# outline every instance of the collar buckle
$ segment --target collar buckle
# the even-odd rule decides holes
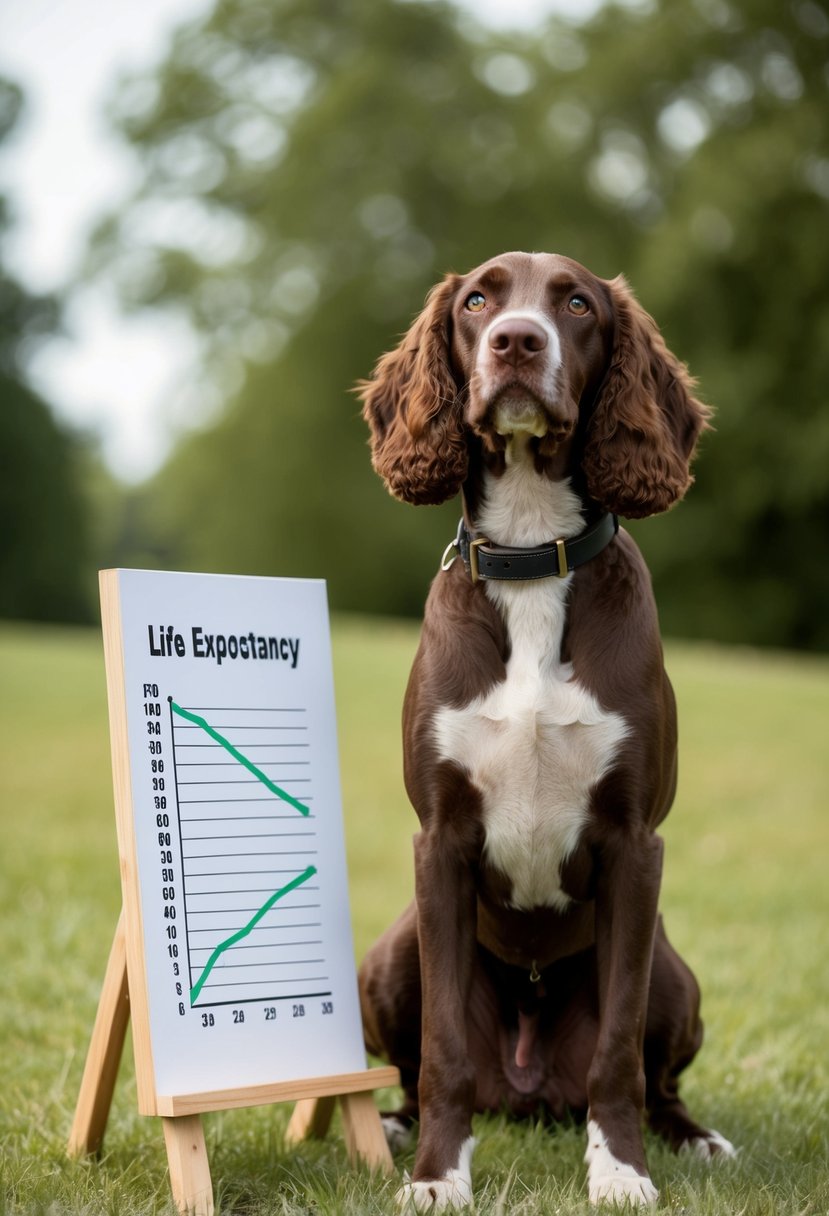
[[[490,543],[488,539],[484,537],[480,537],[470,541],[469,546],[469,565],[471,580],[473,584],[478,582],[480,577],[479,572],[479,564],[478,551],[479,547]]]

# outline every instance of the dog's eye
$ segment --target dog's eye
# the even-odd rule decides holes
[[[584,316],[590,311],[590,307],[587,301],[582,297],[578,295],[574,295],[568,302],[568,309],[573,315],[580,316]]]
[[[480,312],[486,307],[486,300],[483,294],[476,291],[469,295],[465,302],[465,308],[469,311],[476,313]]]

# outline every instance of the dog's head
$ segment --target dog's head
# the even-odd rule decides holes
[[[589,496],[608,510],[632,519],[664,511],[682,497],[691,482],[690,461],[709,412],[692,394],[693,383],[686,369],[667,348],[652,318],[639,306],[622,277],[606,282],[567,257],[545,254],[508,253],[488,261],[465,276],[449,275],[431,291],[424,309],[396,349],[380,358],[372,378],[358,386],[371,432],[373,464],[392,494],[410,503],[439,503],[456,495],[466,478],[470,436],[474,435],[492,454],[503,450],[511,433],[530,433],[541,461],[568,447],[578,434],[581,469]]]

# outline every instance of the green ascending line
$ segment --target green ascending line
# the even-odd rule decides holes
[[[246,937],[274,905],[279,900],[308,880],[318,872],[312,864],[302,873],[271,895],[245,926],[217,946],[211,954],[200,976],[190,991],[191,1006],[195,1003],[211,971],[223,952],[233,946]]]
[[[268,789],[278,797],[286,802],[304,816],[309,816],[310,809],[271,781],[269,777],[251,761],[234,747],[227,739],[218,732],[203,718],[181,707],[169,698],[172,711],[181,717],[201,728],[205,733],[224,748],[237,761],[249,771]]]

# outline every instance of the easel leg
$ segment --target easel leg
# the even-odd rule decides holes
[[[190,1216],[213,1216],[214,1209],[212,1185],[202,1123],[199,1114],[176,1117],[163,1117],[162,1121],[168,1157],[171,1185],[175,1204],[179,1211]]]
[[[117,925],[107,966],[68,1144],[69,1155],[78,1156],[97,1152],[102,1142],[108,1118],[129,1017],[125,935],[122,911]]]
[[[327,1133],[333,1113],[336,1100],[335,1096],[325,1096],[321,1097],[297,1100],[285,1136],[286,1144],[293,1146],[309,1138],[323,1138]]]
[[[369,1091],[344,1095],[340,1098],[342,1111],[344,1134],[347,1152],[352,1162],[360,1161],[371,1169],[376,1169],[388,1174],[393,1172],[393,1161],[383,1128],[379,1112],[375,1104],[373,1093]]]

